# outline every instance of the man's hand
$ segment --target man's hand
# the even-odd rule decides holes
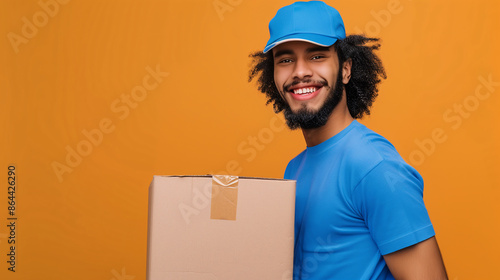
[[[390,271],[397,280],[441,280],[448,279],[440,251],[435,237],[431,237],[431,238],[411,246],[383,256]]]

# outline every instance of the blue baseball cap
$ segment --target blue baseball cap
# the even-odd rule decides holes
[[[290,5],[281,8],[277,12],[274,18],[270,21],[269,26],[270,38],[264,50],[264,54],[274,47],[282,43],[290,41],[304,41],[323,46],[331,46],[339,39],[344,39],[346,35],[343,21],[338,11],[332,7],[321,1],[311,1],[307,2],[296,2]]]

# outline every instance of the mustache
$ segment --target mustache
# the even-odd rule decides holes
[[[319,80],[306,79],[302,80],[297,80],[292,82],[288,84],[283,86],[283,88],[285,92],[289,91],[289,88],[296,85],[301,83],[308,84],[312,83],[313,84],[320,84],[325,87],[328,87],[328,82],[324,80]]]

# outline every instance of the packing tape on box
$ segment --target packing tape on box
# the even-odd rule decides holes
[[[236,220],[237,203],[238,191],[238,184],[239,180],[238,176],[222,175],[212,175],[212,186],[211,209],[210,219],[231,220]]]

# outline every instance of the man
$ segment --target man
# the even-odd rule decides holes
[[[385,74],[381,61],[374,52],[379,48],[378,39],[355,35],[346,36],[343,21],[337,10],[319,1],[298,2],[280,9],[269,24],[270,38],[263,52],[253,53],[254,65],[250,72],[250,80],[258,77],[259,90],[265,93],[277,112],[283,111],[288,125],[292,129],[301,128],[308,147],[289,163],[285,172],[285,179],[297,179],[294,270],[294,279],[342,279],[447,279],[446,272],[436,240],[434,230],[423,202],[423,180],[416,170],[404,162],[390,142],[355,120],[370,112],[370,108],[378,92],[377,86]]]

